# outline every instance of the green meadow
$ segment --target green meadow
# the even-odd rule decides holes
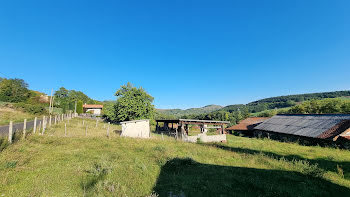
[[[108,124],[100,122],[96,125],[96,121],[85,119],[83,124],[82,119],[77,118],[66,122],[67,133],[63,122],[48,129],[44,135],[30,133],[25,140],[18,140],[0,153],[0,196],[341,196],[350,196],[350,153],[346,150],[313,146],[301,146],[295,143],[284,143],[265,139],[247,138],[229,135],[227,143],[217,144],[185,143],[166,136],[162,137],[156,134],[152,134],[151,139],[135,139],[119,137],[120,125],[110,125],[110,132],[108,138],[107,133]]]

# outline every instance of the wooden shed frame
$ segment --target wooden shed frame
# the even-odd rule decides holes
[[[229,124],[231,122],[227,121],[223,121],[207,120],[186,119],[171,119],[173,120],[167,119],[169,120],[156,120],[156,131],[161,131],[159,130],[168,131],[172,130],[176,132],[176,137],[186,135],[188,135],[189,127],[189,125],[199,125],[201,129],[201,132],[205,132],[207,125],[219,126],[214,128],[220,128],[221,126],[221,133],[224,134],[225,125]],[[160,127],[159,123],[164,123],[163,127]],[[169,127],[169,124],[171,124],[171,127]],[[174,123],[175,125],[176,123],[175,128],[174,127]]]

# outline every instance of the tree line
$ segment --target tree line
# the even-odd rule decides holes
[[[48,113],[47,110],[51,98],[43,93],[29,89],[27,83],[22,79],[15,78],[11,79],[4,78],[0,78],[0,101],[5,102],[11,103],[14,108],[33,114],[43,114]],[[53,106],[58,109],[61,113],[66,113],[68,109],[74,111],[75,107],[75,103],[77,102],[77,113],[83,113],[83,103],[94,104],[98,104],[102,102],[91,99],[87,95],[80,91],[72,90],[68,90],[62,86],[59,90],[55,91],[53,101]]]
[[[350,91],[336,91],[332,92],[315,93],[303,94],[283,96],[282,96],[267,98],[259,100],[249,103],[245,105],[241,104],[235,105],[230,105],[225,107],[219,110],[224,111],[233,112],[243,108],[243,107],[247,107],[249,112],[251,113],[255,113],[260,112],[267,110],[283,108],[296,106],[297,105],[305,101],[315,100],[319,100],[327,98],[334,98],[350,96]]]

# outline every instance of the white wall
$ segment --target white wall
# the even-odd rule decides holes
[[[93,111],[93,114],[98,115],[102,114],[101,113],[101,109],[87,109],[87,111],[85,112]]]
[[[137,120],[133,121],[128,121],[119,123],[122,125],[122,131],[121,136],[130,137],[149,138],[150,136],[150,129],[149,120]]]

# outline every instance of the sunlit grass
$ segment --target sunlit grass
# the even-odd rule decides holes
[[[200,144],[184,143],[164,135],[152,134],[151,139],[136,139],[119,137],[115,131],[121,129],[119,125],[110,125],[110,138],[107,137],[107,123],[99,122],[97,128],[95,120],[84,120],[84,127],[82,123],[83,119],[78,118],[62,122],[49,128],[44,135],[32,134],[25,140],[21,140],[6,148],[0,155],[0,195],[9,196],[148,196],[154,191],[163,196],[168,196],[169,192],[183,192],[189,195],[199,193],[203,196],[212,196],[216,194],[226,196],[332,196],[333,192],[343,192],[345,197],[350,187],[350,151],[330,148],[301,146],[295,143],[283,143],[266,139],[260,139],[229,136],[227,144]],[[67,123],[67,136],[64,132],[64,123]],[[88,126],[88,133],[84,132]]]
[[[15,123],[19,122],[23,122],[24,120],[25,119],[30,120],[34,119],[35,115],[23,112],[10,108],[4,107],[0,107],[0,126],[9,124],[10,121],[12,121]]]

